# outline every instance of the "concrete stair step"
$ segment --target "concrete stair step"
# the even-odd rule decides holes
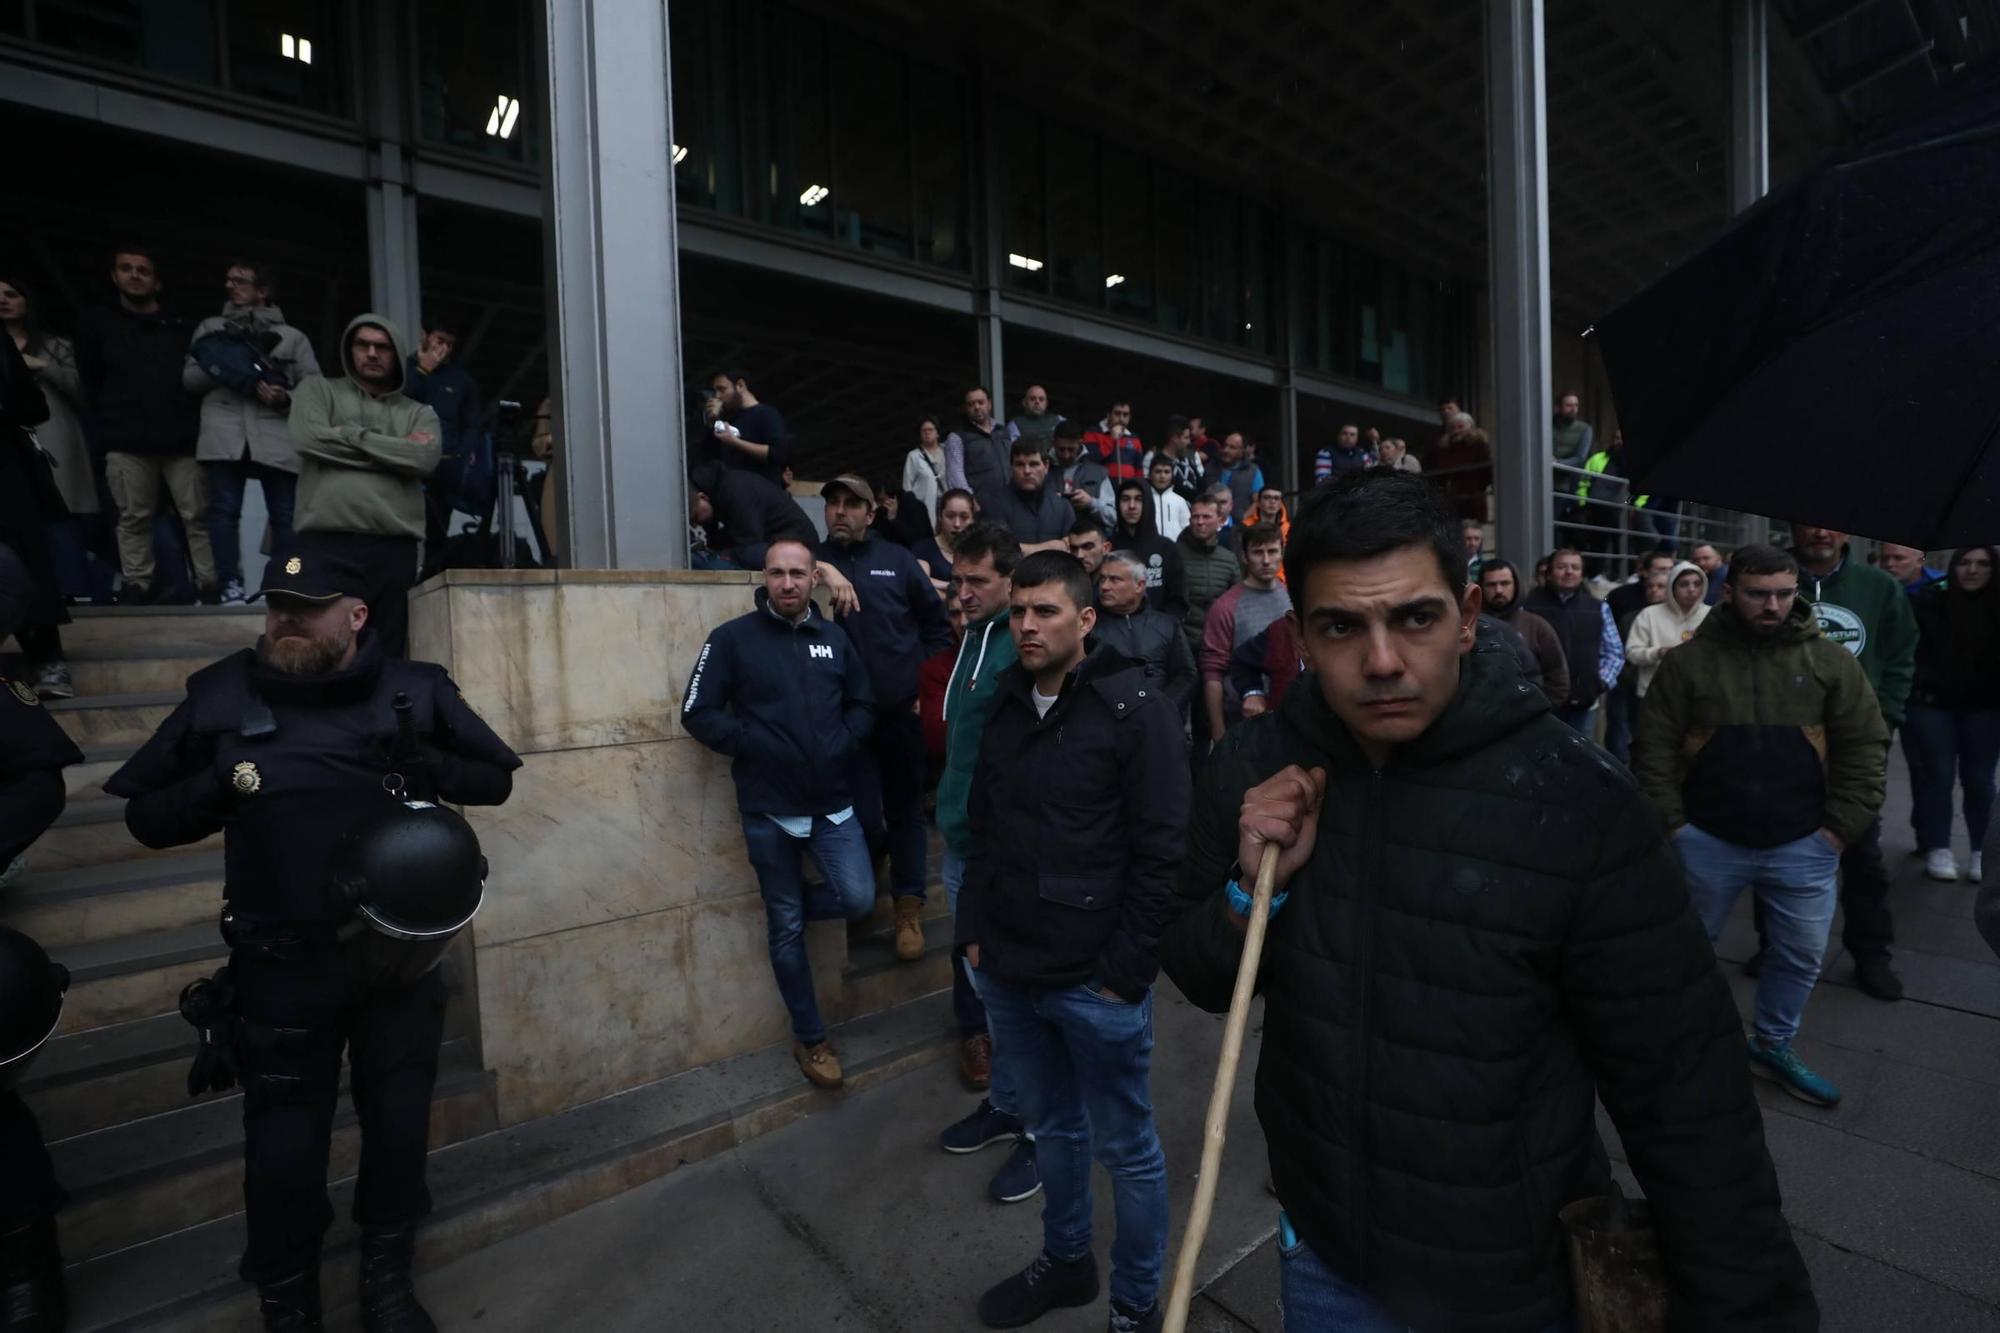
[[[223,607],[71,607],[72,623],[62,628],[65,652],[93,656],[101,649],[120,650],[151,641],[211,650],[210,658],[254,644],[262,629],[264,611],[261,604]]]
[[[786,1043],[697,1069],[550,1117],[464,1139],[432,1153],[428,1180],[437,1207],[419,1236],[419,1291],[423,1271],[727,1149],[812,1113],[841,1106],[846,1095],[817,1092],[800,1077]],[[234,1272],[244,1244],[243,1217],[237,1213],[70,1265],[71,1328],[81,1333],[103,1330],[214,1331],[256,1328],[254,1300]],[[834,1027],[851,1094],[943,1059],[951,1051],[949,1001],[934,997]],[[336,1217],[323,1266],[323,1289],[331,1310],[353,1299],[355,1229],[348,1220],[353,1181],[343,1179],[332,1188]],[[450,1328],[466,1323],[472,1312],[437,1312]]]
[[[71,738],[80,746],[124,744],[136,747],[149,738],[185,695],[179,687],[175,689],[89,696],[49,701],[46,706]]]
[[[189,642],[141,640],[125,644],[95,644],[72,648],[65,637],[65,653],[80,697],[183,690],[188,676],[221,658],[229,649]]]
[[[103,797],[102,784],[138,750],[139,743],[120,743],[81,745],[85,761],[63,769],[67,798],[71,801]]]
[[[222,901],[223,855],[217,848],[182,850],[146,858],[43,870],[40,855],[30,851],[30,870],[0,901],[0,922],[29,934],[51,951],[125,934],[194,926],[215,921]]]
[[[213,922],[128,934],[51,949],[51,956],[70,970],[71,982],[58,1033],[73,1033],[177,1011],[179,991],[191,980],[212,973],[228,953]]]
[[[58,1220],[66,1258],[84,1261],[237,1212],[241,1206],[243,1128],[240,1095],[214,1096],[170,1111],[49,1144],[58,1175],[71,1197]],[[493,1075],[475,1068],[441,1068],[431,1111],[431,1147],[438,1148],[497,1128]],[[350,1178],[358,1168],[361,1130],[344,1097],[336,1112],[329,1170],[332,1179]]]
[[[170,858],[189,851],[219,849],[224,841],[220,831],[196,842],[172,848],[147,848],[131,835],[124,823],[125,800],[100,794],[80,794],[70,799],[58,821],[34,843],[25,855],[29,866],[36,874]]]
[[[873,935],[858,942],[850,938],[838,1012],[841,1017],[851,1019],[878,1012],[951,988],[955,923],[949,915],[928,913],[924,920],[925,952],[920,959],[905,963],[894,953],[893,932]]]

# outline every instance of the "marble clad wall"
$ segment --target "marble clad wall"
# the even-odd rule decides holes
[[[484,1063],[497,1074],[502,1123],[518,1123],[787,1038],[789,1027],[770,972],[761,902],[746,860],[727,762],[681,732],[677,713],[688,673],[709,630],[751,608],[753,574],[633,571],[451,571],[420,586],[411,598],[411,655],[446,665],[469,702],[525,759],[507,805],[467,810],[491,865],[486,900],[472,930]],[[815,979],[830,1019],[838,1013],[846,934],[833,922],[807,928]]]

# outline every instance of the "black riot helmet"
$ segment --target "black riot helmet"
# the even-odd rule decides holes
[[[427,800],[386,800],[343,838],[335,850],[332,884],[341,911],[354,913],[341,935],[352,962],[365,981],[413,982],[437,965],[451,939],[472,920],[482,902],[486,863],[471,825],[454,810]]]
[[[12,1087],[20,1078],[36,1053],[53,1033],[59,1021],[70,978],[66,969],[52,961],[37,942],[16,930],[0,927],[0,1091]]]

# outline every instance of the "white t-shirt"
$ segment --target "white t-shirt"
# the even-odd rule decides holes
[[[1048,711],[1057,701],[1060,695],[1044,695],[1037,686],[1031,689],[1031,697],[1039,717],[1045,718]]]

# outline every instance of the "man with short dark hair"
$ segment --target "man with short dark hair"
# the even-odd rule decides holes
[[[419,347],[406,364],[406,394],[432,407],[440,419],[441,466],[426,483],[426,575],[444,568],[445,547],[455,497],[477,516],[479,503],[492,504],[492,495],[458,495],[455,490],[466,475],[471,456],[480,446],[484,425],[478,383],[469,371],[454,360],[459,342],[456,332],[436,321],[421,333]]]
[[[1178,415],[1168,417],[1165,436],[1161,447],[1146,457],[1145,464],[1150,481],[1154,466],[1163,458],[1171,463],[1172,469],[1169,485],[1183,501],[1190,500],[1199,492],[1206,472],[1205,458],[1193,447],[1191,419]],[[1163,523],[1162,532],[1171,540],[1177,533],[1167,533]]]
[[[194,330],[182,376],[183,387],[203,396],[196,458],[202,463],[208,494],[208,534],[223,603],[245,601],[240,530],[241,505],[249,480],[258,481],[271,527],[272,549],[291,548],[299,457],[287,425],[293,387],[322,371],[305,333],[288,324],[276,303],[276,280],[268,264],[240,259],[227,266],[223,312],[202,321]]]
[[[1084,453],[1082,442],[1082,431],[1079,423],[1062,418],[1054,425],[1052,439],[1053,456],[1046,485],[1067,499],[1078,515],[1093,515],[1106,523],[1113,521],[1114,511],[1113,489],[1104,466]]]
[[[1728,570],[1723,554],[1713,543],[1697,543],[1691,550],[1690,558],[1702,571],[1708,580],[1708,591],[1705,596],[1705,603],[1711,606],[1718,604],[1722,596]]]
[[[352,561],[366,572],[366,596],[375,633],[389,657],[403,657],[407,647],[407,595],[417,578],[419,546],[427,530],[422,483],[438,465],[440,430],[435,410],[403,394],[405,353],[401,332],[385,317],[368,312],[349,321],[341,339],[342,378],[308,377],[293,390],[289,426],[301,460],[294,525],[316,547]]]
[[[732,468],[746,468],[781,486],[785,484],[785,472],[792,460],[791,438],[782,414],[772,405],[762,401],[753,389],[750,375],[740,368],[715,373],[704,402],[704,421],[708,423],[713,452],[697,451]]]
[[[818,529],[790,493],[755,470],[725,467],[717,460],[696,464],[690,473],[688,489],[690,525],[704,534],[703,559],[698,559],[694,567],[762,570],[766,548],[771,541],[787,538],[818,544]]]
[[[1217,483],[1227,487],[1232,498],[1233,513],[1239,518],[1250,514],[1264,485],[1264,477],[1260,467],[1246,457],[1247,441],[1243,431],[1233,430],[1224,434],[1221,443]]]
[[[1176,461],[1163,454],[1155,454],[1148,463],[1148,502],[1151,508],[1154,527],[1160,537],[1171,544],[1185,527],[1188,519],[1188,503],[1174,487]]]
[[[814,553],[852,583],[859,606],[835,614],[862,660],[873,688],[874,722],[866,738],[855,748],[852,764],[853,793],[860,823],[874,856],[888,854],[898,959],[920,961],[926,948],[921,915],[926,899],[927,831],[923,808],[926,764],[921,722],[916,710],[919,664],[952,645],[951,627],[931,582],[908,549],[879,537],[874,526],[876,511],[873,489],[859,476],[842,475],[825,484],[822,491],[828,535]]]
[[[1049,461],[1035,441],[1026,438],[1009,446],[1010,482],[996,493],[980,495],[982,515],[1009,528],[1021,542],[1025,552],[1065,549],[1066,535],[1077,519],[1077,511],[1061,492],[1048,484]]]
[[[1198,655],[1208,609],[1241,577],[1240,553],[1224,542],[1220,522],[1220,508],[1215,496],[1202,496],[1190,503],[1189,523],[1175,542],[1185,571],[1188,607],[1182,621],[1190,650]]]
[[[1066,538],[1066,550],[1081,562],[1089,578],[1095,580],[1104,561],[1112,549],[1110,537],[1103,525],[1088,515],[1077,517]]]
[[[865,838],[852,805],[850,774],[855,752],[874,724],[873,689],[860,654],[840,627],[823,618],[812,601],[815,555],[803,542],[784,538],[769,544],[753,610],[718,627],[708,636],[689,678],[680,716],[685,730],[711,749],[730,757],[746,850],[764,901],[771,965],[792,1026],[794,1058],[806,1080],[821,1088],[840,1088],[845,1079],[815,996],[803,930],[808,920],[857,920],[871,912],[875,897]],[[818,865],[822,879],[808,884],[801,872],[805,855]]]
[[[1000,1063],[1008,1066],[1034,1137],[1046,1193],[1041,1251],[1027,1268],[984,1293],[978,1315],[987,1327],[1016,1328],[1055,1308],[1093,1303],[1100,1291],[1092,1243],[1091,1154],[1109,1172],[1116,1198],[1117,1234],[1111,1250],[1111,1329],[1158,1329],[1157,1299],[1169,1227],[1166,1164],[1151,1112],[1149,1076],[1159,924],[1183,841],[1190,789],[1178,713],[1141,670],[1104,645],[1085,642],[1095,623],[1089,581],[1077,559],[1054,552],[1029,556],[1013,571],[1010,621],[1020,661],[1001,676],[997,703],[983,735],[970,809],[971,851],[960,901],[958,937],[980,977]]]
[[[968,489],[976,496],[982,509],[990,509],[1011,483],[1011,441],[1003,425],[992,416],[992,401],[985,386],[969,386],[962,397],[962,414],[959,424],[944,439],[946,487]]]
[[[1722,606],[1704,620],[1692,639],[1662,658],[1643,702],[1636,755],[1638,780],[1666,824],[1686,870],[1690,897],[1712,940],[1720,936],[1742,889],[1754,890],[1771,934],[1758,982],[1749,1059],[1752,1069],[1808,1103],[1829,1107],[1841,1100],[1838,1088],[1806,1066],[1791,1046],[1819,972],[1835,911],[1841,852],[1874,826],[1884,795],[1888,731],[1863,669],[1845,650],[1825,637],[1801,591],[1800,566],[1792,555],[1766,545],[1750,545],[1735,553]]]
[[[1126,481],[1143,481],[1145,476],[1144,461],[1146,451],[1142,439],[1130,429],[1132,410],[1130,400],[1120,399],[1110,404],[1105,416],[1094,429],[1086,432],[1083,438],[1084,445],[1105,469],[1114,486]]]
[[[1228,691],[1230,661],[1240,647],[1289,610],[1289,600],[1279,577],[1285,543],[1271,527],[1263,526],[1245,531],[1241,579],[1213,602],[1205,619],[1199,659],[1202,676],[1202,705],[1207,717],[1207,736],[1219,741],[1239,703]]]
[[[1600,698],[1617,680],[1624,663],[1623,643],[1608,607],[1583,584],[1583,555],[1572,547],[1556,551],[1550,560],[1549,583],[1528,593],[1524,607],[1547,621],[1561,639],[1569,672],[1569,697],[1556,710],[1557,716],[1584,735],[1591,735]]]
[[[1340,426],[1334,448],[1318,450],[1314,460],[1313,474],[1315,485],[1333,477],[1372,467],[1375,461],[1374,456],[1363,447],[1358,424],[1347,423]]]
[[[1146,674],[1177,708],[1184,711],[1197,678],[1195,661],[1180,624],[1171,617],[1148,606],[1145,594],[1145,565],[1131,552],[1113,551],[1104,560],[1095,581],[1095,604],[1098,610],[1095,634],[1098,640],[1144,668]]]
[[[1484,613],[1513,629],[1528,646],[1540,668],[1539,686],[1554,708],[1566,700],[1569,690],[1568,669],[1561,641],[1547,621],[1522,607],[1517,569],[1508,561],[1492,557],[1481,564],[1476,580],[1482,592]]]
[[[1412,473],[1366,472],[1338,479],[1303,501],[1286,551],[1287,583],[1311,670],[1272,712],[1234,729],[1213,754],[1177,874],[1161,963],[1192,1003],[1220,1014],[1234,991],[1252,882],[1267,845],[1280,848],[1259,986],[1266,1000],[1255,1098],[1283,1216],[1281,1294],[1287,1328],[1566,1329],[1575,1301],[1559,1208],[1613,1188],[1594,1114],[1601,1098],[1651,1208],[1675,1328],[1804,1332],[1817,1326],[1808,1274],[1788,1236],[1732,1004],[1655,815],[1625,772],[1555,721],[1504,651],[1475,651],[1480,594],[1466,585],[1457,518],[1450,500]]]

